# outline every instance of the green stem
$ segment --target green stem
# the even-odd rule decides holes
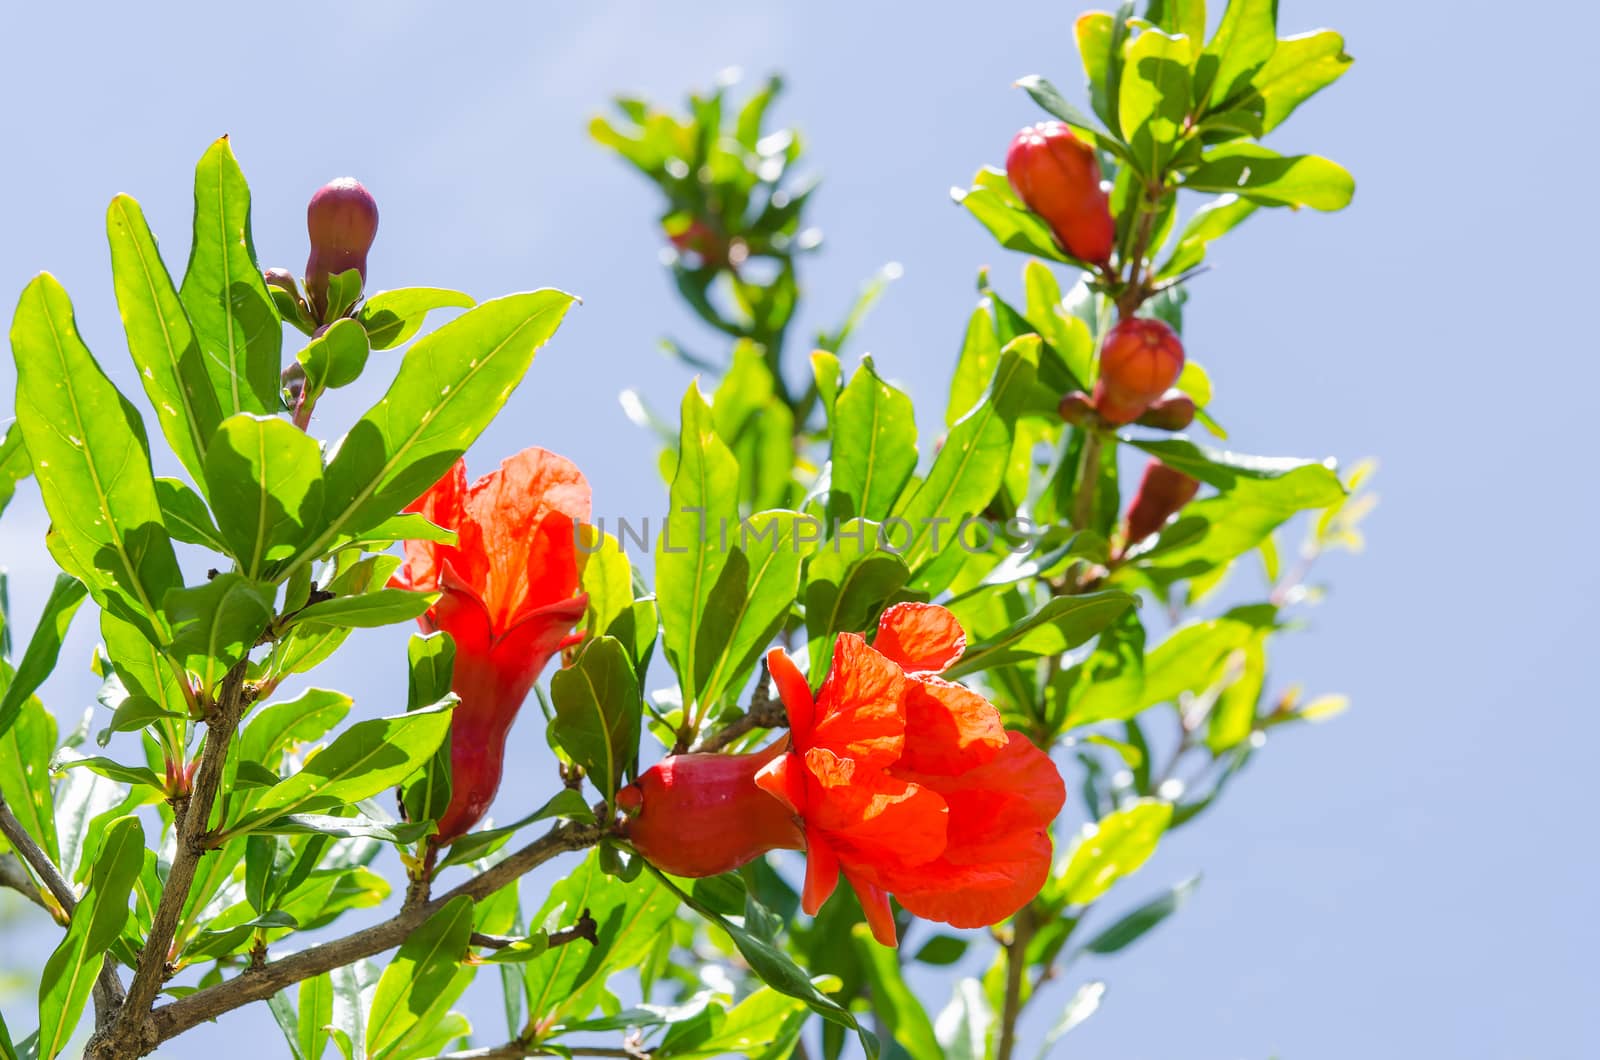
[[[1080,456],[1080,464],[1073,513],[1073,526],[1080,532],[1089,529],[1093,516],[1095,494],[1100,474],[1101,453],[1104,439],[1103,434],[1097,430],[1091,429],[1086,432]]]

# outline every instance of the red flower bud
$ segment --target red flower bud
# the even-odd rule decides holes
[[[328,277],[356,268],[365,281],[368,253],[375,238],[379,219],[376,201],[356,179],[345,177],[331,181],[316,192],[308,204],[307,223],[311,247],[306,269],[306,284],[319,320],[326,307]]]
[[[1132,545],[1157,532],[1194,497],[1200,485],[1196,480],[1156,460],[1152,460],[1146,468],[1138,489],[1128,509],[1126,520],[1126,545]]]
[[[641,775],[636,783],[618,792],[618,806],[628,815],[622,828],[635,849],[652,864],[674,875],[699,878],[729,871],[772,849],[804,849],[804,836],[791,809],[756,785],[755,776],[765,765],[788,750],[788,740],[779,740],[767,749],[750,754],[693,753],[670,756]]]
[[[1076,137],[1064,123],[1047,121],[1024,129],[1014,137],[1007,155],[1007,176],[1014,190],[1027,207],[1048,222],[1060,244],[1072,255],[1087,262],[1100,263],[1109,259],[1117,236],[1106,193],[1101,189],[1101,173],[1093,148]]]
[[[1184,348],[1175,333],[1163,322],[1149,318],[1128,318],[1119,323],[1105,336],[1100,353],[1099,375],[1094,394],[1095,407],[1108,424],[1121,425],[1134,421],[1175,383],[1184,365]]]
[[[271,287],[276,287],[293,294],[296,290],[296,285],[293,275],[285,268],[269,268],[264,271],[264,279],[266,284]]]
[[[1168,431],[1184,430],[1193,423],[1196,413],[1195,403],[1189,396],[1179,391],[1171,390],[1151,404],[1136,421],[1140,425]]]
[[[730,249],[727,241],[701,219],[693,219],[686,226],[675,229],[670,223],[666,228],[669,240],[680,253],[693,254],[705,267],[721,267],[729,264]]]

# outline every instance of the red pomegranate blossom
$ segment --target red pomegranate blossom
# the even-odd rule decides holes
[[[657,865],[682,875],[710,875],[744,863],[769,850],[804,846],[808,856],[802,908],[814,915],[836,888],[841,873],[858,896],[876,940],[891,947],[897,942],[890,894],[915,915],[965,928],[993,924],[1011,915],[1038,893],[1050,870],[1051,844],[1047,829],[1065,802],[1064,785],[1050,758],[1023,736],[1004,730],[998,711],[979,694],[936,676],[961,657],[966,635],[952,613],[935,605],[906,603],[885,611],[873,646],[852,632],[838,636],[829,672],[816,696],[790,658],[778,648],[768,654],[769,667],[789,716],[791,735],[756,754],[735,756],[688,755],[671,757],[651,769],[618,802],[634,812],[625,826],[637,850]],[[738,761],[721,776],[683,760],[719,757]]]
[[[551,658],[573,639],[571,631],[587,609],[588,596],[579,591],[584,555],[575,542],[575,525],[590,518],[591,494],[584,476],[569,460],[539,448],[529,448],[504,461],[499,469],[468,486],[464,462],[458,461],[450,472],[408,509],[457,534],[456,545],[407,540],[404,563],[390,583],[397,587],[442,593],[438,601],[418,622],[425,631],[448,631],[456,646],[452,688],[459,697],[451,725],[452,799],[438,824],[438,842],[444,845],[464,834],[483,817],[499,786],[508,731],[529,691]]]

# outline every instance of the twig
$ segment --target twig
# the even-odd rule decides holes
[[[776,728],[786,726],[788,721],[786,710],[781,700],[773,697],[770,688],[770,676],[763,660],[759,681],[746,712],[722,728],[707,734],[694,745],[692,750],[696,752],[714,752],[722,750],[753,730],[760,728]]]
[[[14,890],[33,903],[55,916],[55,912],[39,893],[38,887],[28,873],[21,859],[10,853],[0,856],[0,886]]]
[[[547,941],[547,948],[553,948],[581,940],[587,941],[592,945],[597,944],[598,924],[593,918],[588,908],[582,911],[575,925],[549,933]],[[495,935],[473,932],[470,937],[470,945],[498,950],[512,945],[520,940],[514,937]]]
[[[28,863],[69,919],[77,905],[77,898],[71,887],[46,853],[26,830],[0,795],[0,830],[20,857]],[[105,1025],[120,1007],[124,997],[123,986],[115,967],[114,959],[108,954],[102,962],[93,991],[97,1028]],[[43,906],[43,899],[34,890],[31,896]]]
[[[228,671],[220,684],[215,709],[209,718],[201,760],[188,798],[174,800],[175,851],[126,999],[113,1026],[92,1038],[84,1053],[85,1057],[118,1057],[142,1055],[160,1043],[151,1040],[150,1010],[165,980],[170,950],[191,890],[200,857],[207,852],[206,833],[222,779],[228,748],[238,727],[246,702],[244,691],[247,662],[241,660]]]
[[[631,1060],[648,1060],[650,1054],[646,1051],[624,1047],[566,1046],[558,1048],[524,1044],[519,1042],[511,1042],[496,1046],[442,1054],[434,1060],[518,1060],[527,1057],[565,1056],[613,1057]]]
[[[145,1035],[139,1040],[140,1055],[197,1025],[254,1001],[264,1000],[288,986],[398,946],[427,919],[454,898],[465,895],[479,901],[561,853],[591,847],[604,834],[600,825],[563,823],[528,846],[428,903],[406,909],[387,921],[244,972],[237,977],[159,1007],[150,1014]],[[128,1053],[85,1051],[86,1060],[119,1060]]]
[[[1031,903],[1018,911],[1013,920],[1012,938],[1006,945],[1006,978],[1000,1037],[995,1060],[1011,1060],[1015,1049],[1017,1026],[1025,1002],[1022,991],[1027,963],[1027,950],[1034,934],[1033,909]]]

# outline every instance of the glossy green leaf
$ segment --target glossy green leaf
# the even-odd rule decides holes
[[[356,318],[365,330],[373,350],[389,349],[410,339],[419,331],[428,312],[443,308],[471,308],[475,303],[471,297],[461,292],[440,288],[418,287],[377,292],[366,300]]]
[[[292,700],[257,708],[248,721],[240,735],[240,754],[243,759],[261,762],[275,767],[284,750],[293,744],[315,741],[327,733],[349,713],[353,700],[345,694],[311,687]]]
[[[1170,35],[1155,29],[1146,29],[1135,38],[1129,48],[1119,90],[1119,121],[1123,137],[1128,143],[1142,173],[1148,176],[1162,173],[1172,158],[1190,110],[1191,92],[1189,61],[1191,42],[1187,37]]]
[[[369,351],[368,335],[357,321],[346,318],[337,320],[322,333],[314,337],[295,357],[306,372],[306,387],[315,393],[347,386],[356,381],[365,367]]]
[[[14,721],[0,735],[0,795],[24,828],[57,864],[61,861],[54,817],[55,799],[48,764],[57,747],[57,724],[55,718],[35,697],[23,701]],[[14,672],[8,662],[0,658],[0,686],[8,686]]]
[[[1224,193],[1231,192],[1264,206],[1308,207],[1323,211],[1337,211],[1348,205],[1354,194],[1354,178],[1343,167],[1327,159],[1312,155],[1284,156],[1262,146],[1246,143],[1230,143],[1208,150],[1201,164],[1184,177],[1184,187],[1194,190]]]
[[[1079,16],[1074,25],[1075,39],[1089,86],[1091,105],[1097,115],[1113,130],[1119,127],[1118,103],[1125,60],[1125,46],[1129,33],[1128,23],[1135,9],[1132,0],[1126,0],[1115,15],[1102,11],[1089,11]]]
[[[951,383],[945,416],[945,426],[952,426],[975,408],[982,399],[995,374],[1000,357],[1000,344],[996,336],[993,314],[987,302],[982,302],[974,311],[969,320]]]
[[[216,525],[204,500],[196,491],[180,480],[169,478],[157,478],[155,482],[157,498],[165,524],[171,537],[176,540],[201,546],[219,553],[228,554],[229,548]]]
[[[1247,741],[1254,729],[1266,675],[1266,630],[1258,630],[1238,651],[1229,657],[1222,678],[1224,682],[1208,720],[1206,746],[1216,755]]]
[[[1016,86],[1024,89],[1039,106],[1074,129],[1075,135],[1095,147],[1106,150],[1122,158],[1128,158],[1128,147],[1121,139],[1098,126],[1092,119],[1070,103],[1049,81],[1038,75],[1028,75],[1017,80]]]
[[[161,723],[162,738],[170,748],[184,745],[189,705],[185,693],[184,678],[180,679],[177,664],[150,642],[138,628],[103,610],[100,616],[100,632],[116,677],[120,680],[130,698],[140,698],[154,703],[165,717],[178,719]]]
[[[164,788],[162,779],[146,766],[129,766],[104,757],[73,757],[65,759],[59,763],[61,769],[84,768],[108,779],[131,785],[143,785],[160,791]]]
[[[945,1060],[932,1023],[920,1002],[905,981],[896,951],[876,944],[866,924],[856,924],[852,930],[852,940],[855,952],[867,974],[871,989],[872,1006],[884,1032],[913,1060]]]
[[[817,519],[796,512],[768,511],[755,514],[740,522],[736,542],[730,541],[727,559],[709,596],[698,633],[696,673],[705,675],[699,695],[702,702],[715,702],[726,693],[740,689],[762,653],[776,637],[788,615],[797,594],[801,564],[811,554],[822,531]]]
[[[1086,905],[1097,900],[1119,880],[1137,871],[1154,852],[1172,817],[1172,805],[1158,800],[1142,799],[1104,816],[1096,823],[1086,824],[1066,856],[1064,867],[1047,887],[1071,905]]]
[[[1072,377],[1068,385],[1085,390],[1092,389],[1096,373],[1094,340],[1088,326],[1081,318],[1066,311],[1058,284],[1049,267],[1039,261],[1029,261],[1023,270],[1027,300],[1026,320],[1050,345]]]
[[[1196,267],[1204,261],[1209,243],[1230,231],[1256,211],[1258,203],[1230,194],[1221,196],[1199,208],[1189,220],[1180,234],[1171,256],[1165,261],[1157,272],[1160,277],[1174,277]]]
[[[299,986],[296,1025],[296,1038],[300,1060],[319,1060],[326,1048],[329,1037],[328,1026],[332,1022],[333,990],[331,979],[326,973],[303,981]]]
[[[473,899],[461,895],[444,905],[407,939],[382,974],[372,1000],[366,1036],[368,1055],[374,1060],[407,1054],[406,1044],[427,1032],[445,1013],[471,980],[471,970],[464,965],[473,924]]]
[[[1134,597],[1115,589],[1054,598],[1039,609],[1003,631],[968,648],[962,658],[944,672],[945,677],[953,680],[959,676],[1034,658],[1059,655],[1086,642],[1109,626],[1134,605]]]
[[[57,576],[38,623],[19,663],[0,699],[0,736],[17,720],[23,706],[55,668],[70,623],[87,594],[84,585],[71,575],[62,574]]]
[[[830,471],[829,518],[839,520],[861,518],[881,520],[889,511],[917,465],[917,437],[912,402],[908,395],[880,379],[870,357],[866,357],[836,400],[830,435]]]
[[[305,762],[299,771],[265,793],[264,797],[243,817],[227,826],[228,833],[241,836],[262,822],[288,814],[323,811],[367,799],[403,781],[431,757],[448,734],[452,704],[356,723]]]
[[[0,514],[9,505],[18,483],[32,474],[32,466],[19,425],[14,420],[0,437]]]
[[[1208,99],[1214,104],[1221,104],[1234,98],[1272,56],[1277,45],[1276,30],[1277,0],[1229,0],[1216,31],[1196,65],[1196,95],[1203,104]]]
[[[1039,1060],[1047,1060],[1055,1043],[1090,1017],[1097,1010],[1105,992],[1105,984],[1100,981],[1092,981],[1082,985],[1064,1007],[1056,1021],[1045,1037],[1038,1055]]]
[[[450,695],[455,659],[455,643],[448,633],[440,631],[428,634],[413,634],[407,645],[408,671],[407,711],[422,709]],[[450,758],[450,741],[447,737],[418,778],[402,788],[401,797],[407,820],[415,822],[438,821],[450,803],[453,791]]]
[[[48,274],[40,274],[23,291],[10,333],[17,367],[17,420],[33,462],[53,529],[46,542],[57,562],[87,585],[97,602],[158,637],[166,631],[157,606],[164,593],[182,581],[157,499],[144,430],[137,413],[103,373],[78,334],[67,292]]]
[[[656,552],[656,590],[667,656],[678,676],[685,707],[697,704],[706,674],[700,669],[702,625],[708,602],[732,553],[718,541],[730,530],[738,531],[738,465],[715,430],[710,409],[696,385],[690,387],[683,400],[678,464],[670,492],[670,508]]]
[[[223,417],[241,412],[272,413],[278,408],[282,325],[256,260],[250,226],[250,192],[225,135],[210,147],[197,165],[195,176],[195,213],[191,252],[180,293]]]
[[[1263,130],[1269,132],[1283,121],[1304,101],[1343,75],[1354,60],[1345,52],[1343,36],[1330,30],[1323,30],[1280,39],[1271,57],[1251,79],[1251,85],[1264,101]]]
[[[880,524],[855,520],[835,526],[834,535],[811,556],[806,571],[804,594],[808,646],[810,650],[812,677],[819,679],[827,667],[831,655],[833,635],[843,631],[865,632],[888,601],[903,588],[911,575],[902,558],[880,545]]]
[[[248,578],[269,577],[277,562],[292,556],[316,530],[322,514],[324,489],[320,449],[314,440],[283,419],[241,413],[225,420],[214,438],[206,460],[206,479],[219,531]]]
[[[1322,507],[1335,503],[1345,496],[1345,490],[1331,464],[1292,458],[1263,458],[1210,449],[1181,438],[1133,439],[1129,443],[1157,458],[1167,465],[1223,492],[1241,492],[1260,497],[1281,495],[1286,503],[1294,503],[1304,507]]]
[[[803,1001],[815,1012],[829,1022],[856,1031],[868,1060],[876,1060],[880,1052],[877,1037],[860,1024],[848,1008],[819,990],[806,974],[782,948],[727,919],[658,873],[652,867],[651,871],[685,904],[725,932],[754,973],[769,986],[785,995]]]
[[[633,666],[623,646],[612,637],[602,637],[589,643],[573,664],[558,671],[551,679],[551,694],[556,716],[550,727],[550,738],[581,766],[602,795],[609,801],[622,783],[637,754],[642,703]]]
[[[599,852],[594,850],[565,879],[555,882],[537,913],[530,917],[529,926],[558,927],[572,923],[585,908],[597,924],[595,945],[567,945],[553,948],[525,966],[524,989],[530,1023],[547,1026],[584,1019],[602,1002],[606,977],[619,968],[634,967],[655,944],[655,937],[672,920],[677,904],[674,894],[658,884],[651,874],[642,874],[627,883],[602,871]]]
[[[585,624],[590,633],[597,636],[606,633],[618,617],[631,608],[634,600],[632,563],[615,537],[592,527],[585,527],[583,549],[587,554],[581,574],[581,589],[588,595],[589,603],[585,618]]]
[[[130,892],[143,864],[144,834],[137,817],[123,817],[107,828],[92,869],[87,890],[77,906],[65,937],[44,965],[39,990],[40,1029],[37,1054],[44,1060],[52,1059],[64,1049],[83,1012],[107,952],[117,940],[128,917]]]
[[[1108,720],[1123,720],[1138,712],[1144,681],[1144,657],[1145,631],[1136,611],[1129,609],[1102,633],[1094,651],[1087,659],[1063,672],[1056,692],[1062,727],[1072,728]]]
[[[1169,890],[1135,908],[1096,934],[1083,944],[1084,951],[1102,955],[1118,952],[1134,942],[1181,908],[1201,881],[1197,875],[1186,879]]]
[[[194,480],[201,482],[208,443],[222,421],[222,412],[195,332],[138,203],[127,195],[117,195],[108,208],[107,223],[114,286],[130,352],[165,438]]]
[[[231,666],[245,657],[266,629],[272,617],[272,594],[262,586],[235,572],[227,572],[197,587],[176,589],[166,595],[162,605],[173,627],[173,638],[169,650],[174,657],[182,659],[186,669],[199,675],[202,687],[211,690]]]
[[[505,845],[521,829],[537,821],[560,818],[591,823],[595,820],[593,812],[579,791],[571,788],[564,788],[533,813],[502,827],[478,829],[456,840],[439,861],[438,868],[442,869],[459,864],[469,864],[488,857]]]
[[[523,378],[535,354],[554,333],[574,299],[564,292],[548,289],[502,297],[481,304],[410,346],[388,391],[340,441],[325,473],[326,489],[322,532],[295,557],[299,563],[320,555],[340,534],[357,534],[393,516],[438,480],[487,426]]]
[[[1001,246],[1035,256],[1069,264],[1075,261],[1059,247],[1047,222],[1024,207],[1009,187],[1004,173],[987,167],[978,173],[970,189],[952,189],[952,196],[990,232]]]
[[[979,981],[973,978],[962,978],[957,982],[951,1001],[936,1019],[935,1031],[946,1060],[985,1060],[989,1055],[995,1020],[995,1014]]]
[[[439,594],[383,587],[375,591],[346,596],[341,596],[311,604],[296,614],[294,624],[317,624],[348,628],[362,628],[379,627],[412,620],[423,614],[437,601]]]
[[[1271,618],[1265,615],[1259,617],[1252,611],[1234,611],[1218,618],[1189,623],[1174,631],[1146,656],[1145,683],[1140,701],[1141,708],[1162,703],[1177,703],[1185,695],[1197,695],[1214,685],[1219,679],[1229,657],[1247,645],[1264,626],[1270,626]]]

